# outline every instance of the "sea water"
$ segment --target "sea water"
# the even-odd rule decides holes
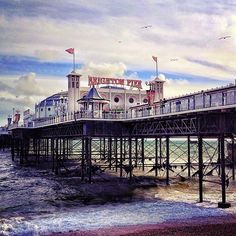
[[[217,208],[217,201],[220,200],[220,187],[215,191],[210,191],[211,186],[209,186],[209,193],[204,195],[205,203],[198,203],[198,198],[197,183],[190,182],[168,186],[164,186],[147,190],[137,190],[137,195],[141,194],[147,197],[140,199],[136,199],[124,202],[86,205],[78,200],[72,200],[69,196],[73,196],[78,193],[77,184],[68,184],[70,180],[64,180],[49,171],[30,167],[21,167],[12,162],[9,152],[0,152],[0,235],[33,235],[48,234],[54,232],[64,232],[72,230],[84,230],[95,229],[104,227],[143,224],[154,224],[176,219],[180,220],[195,217],[222,216],[226,215],[229,211]],[[236,199],[234,188],[230,194],[230,201],[234,203]],[[234,213],[235,207],[233,206],[230,211]]]

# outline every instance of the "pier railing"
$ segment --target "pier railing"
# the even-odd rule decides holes
[[[162,116],[175,114],[197,112],[202,111],[215,110],[219,109],[226,108],[236,107],[236,90],[234,85],[226,90],[214,91],[206,91],[181,97],[166,100],[164,99],[159,102],[154,103],[152,106],[145,104],[140,106],[132,107],[126,112],[116,111],[103,112],[101,111],[81,111],[69,114],[69,113],[59,116],[50,118],[44,121],[35,122],[35,127],[39,127],[47,125],[63,123],[73,121],[77,121],[83,119],[107,119],[118,120],[142,118],[154,116]]]
[[[184,96],[167,99],[164,99],[151,105],[145,104],[140,105],[132,107],[127,111],[100,111],[94,110],[80,111],[72,113],[66,113],[59,116],[50,117],[35,121],[33,127],[41,127],[50,125],[57,124],[86,119],[115,120],[136,119],[154,116],[162,116],[178,114],[183,113],[191,113],[201,111],[215,110],[219,109],[226,108],[236,107],[236,86],[232,84],[231,85],[224,87],[214,89],[210,90],[201,91],[197,93],[189,94]],[[18,126],[16,124],[10,128]]]

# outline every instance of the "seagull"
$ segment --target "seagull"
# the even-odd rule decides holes
[[[178,58],[171,58],[170,61],[178,61]]]
[[[122,41],[118,41],[118,43],[122,43]]]
[[[145,29],[150,28],[153,26],[151,25],[144,25],[146,26],[142,26],[141,29]]]
[[[226,36],[225,36],[218,38],[219,40],[226,39],[231,37],[232,36],[228,35]]]

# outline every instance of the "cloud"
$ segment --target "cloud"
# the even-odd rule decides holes
[[[230,68],[229,66],[225,66],[221,64],[210,62],[205,60],[190,58],[186,58],[186,60],[192,63],[195,63],[203,66],[208,67],[222,71],[234,74],[236,74],[236,69]]]
[[[28,95],[35,95],[33,96],[45,95],[45,91],[40,87],[38,85],[35,79],[36,78],[36,74],[34,73],[30,73],[30,74],[22,76],[17,80],[15,82],[16,94],[21,95],[21,94]]]
[[[12,91],[13,89],[11,87],[4,83],[0,81],[0,92],[7,91]]]
[[[43,50],[36,50],[34,51],[35,57],[43,61],[50,61],[57,60],[59,58],[60,54],[57,50],[45,49]]]
[[[207,89],[215,88],[220,85],[227,85],[224,83],[218,83],[216,87],[216,85],[215,81],[213,81],[209,80],[204,83],[200,80],[201,81],[196,80],[194,81],[190,81],[180,77],[176,79],[175,79],[168,77],[164,85],[164,96],[167,98],[173,97],[180,96],[196,92]]]

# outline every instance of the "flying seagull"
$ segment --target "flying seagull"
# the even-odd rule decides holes
[[[226,39],[231,37],[232,36],[228,35],[226,36],[225,36],[218,38],[219,40]]]
[[[153,26],[151,25],[144,25],[146,26],[142,26],[141,29],[145,29],[150,28]]]
[[[171,58],[170,61],[178,61],[178,58]]]
[[[121,39],[120,41],[119,39],[118,43],[122,43]]]

